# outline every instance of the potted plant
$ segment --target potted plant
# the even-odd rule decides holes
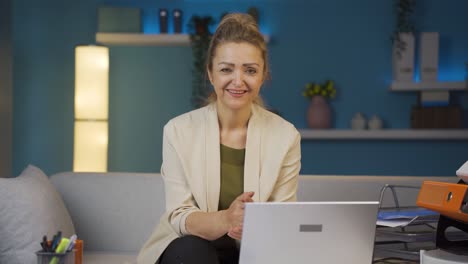
[[[314,83],[310,82],[306,84],[303,93],[304,97],[310,100],[310,104],[307,113],[307,123],[310,128],[321,129],[326,129],[331,127],[331,118],[332,116],[331,109],[326,99],[332,99],[336,97],[336,90],[334,82],[332,80],[328,80],[323,84]]]
[[[210,91],[209,84],[206,74],[206,56],[212,34],[208,28],[215,23],[211,16],[202,17],[198,16],[192,16],[188,25],[190,32],[190,39],[193,59],[192,80],[192,97],[191,99],[193,107],[196,108],[203,106],[205,103]]]
[[[414,81],[414,67],[415,45],[415,28],[413,16],[416,3],[416,0],[394,0],[394,8],[396,15],[396,27],[392,34],[391,39],[393,46],[393,79],[396,81]]]

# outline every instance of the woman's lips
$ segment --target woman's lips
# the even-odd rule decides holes
[[[241,97],[248,92],[246,91],[248,90],[240,90],[230,89],[226,89],[226,90],[231,96],[236,97]]]

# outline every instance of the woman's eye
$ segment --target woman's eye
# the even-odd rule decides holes
[[[222,68],[220,71],[224,73],[228,73],[232,71],[231,70],[230,68]]]
[[[257,72],[257,70],[253,68],[249,68],[249,70],[248,68],[246,72],[251,75],[258,73]]]

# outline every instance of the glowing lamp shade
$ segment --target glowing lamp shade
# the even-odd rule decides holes
[[[109,51],[107,47],[97,46],[78,46],[75,50],[75,116],[74,139],[74,149],[73,170],[79,172],[107,172],[108,143],[108,101]]]
[[[108,121],[75,121],[75,126],[74,131],[75,135],[74,144],[74,171],[89,172],[107,172],[108,140]]]
[[[108,119],[108,87],[109,65],[109,51],[107,47],[97,46],[78,46],[75,50],[75,119]]]

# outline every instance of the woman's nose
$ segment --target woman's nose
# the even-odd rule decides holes
[[[233,83],[235,87],[241,87],[243,83],[243,77],[242,73],[238,72],[234,75],[234,78]]]

